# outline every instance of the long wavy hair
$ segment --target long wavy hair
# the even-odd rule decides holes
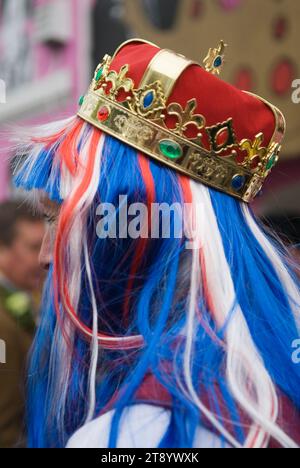
[[[279,392],[285,395],[300,409],[300,367],[292,362],[292,343],[299,336],[300,318],[300,287],[291,259],[281,243],[256,220],[248,205],[193,181],[155,162],[76,117],[19,133],[17,144],[17,160],[14,181],[17,186],[37,194],[44,193],[61,205],[54,257],[45,287],[41,321],[33,346],[28,377],[28,426],[30,447],[64,447],[76,430],[99,415],[113,396],[117,396],[109,441],[109,447],[117,447],[120,422],[124,409],[135,403],[135,393],[149,371],[170,394],[172,402],[170,424],[159,447],[192,447],[198,425],[209,423],[219,436],[233,447],[267,447],[271,437],[284,447],[297,446],[278,424]],[[186,238],[141,236],[136,239],[119,236],[115,239],[98,235],[97,208],[101,202],[118,205],[120,195],[126,195],[129,203],[142,203],[150,207],[152,203],[189,204],[197,208],[187,219],[188,229],[193,230],[194,249],[186,249]],[[144,233],[150,230],[151,219],[144,219]],[[247,417],[248,425],[240,418],[241,410]]]

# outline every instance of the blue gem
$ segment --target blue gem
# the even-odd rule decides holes
[[[220,56],[219,56],[215,59],[214,63],[214,67],[217,68],[221,67],[223,63],[222,57]]]
[[[245,182],[245,177],[240,175],[236,175],[238,176],[234,176],[232,180],[232,186],[236,191],[240,191],[244,186]]]
[[[145,109],[149,108],[153,103],[154,99],[154,93],[155,92],[151,91],[147,93],[143,100],[143,105]]]

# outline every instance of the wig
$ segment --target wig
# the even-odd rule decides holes
[[[74,118],[30,130],[19,135],[14,181],[17,186],[40,195],[44,193],[61,206],[54,256],[45,287],[41,321],[32,350],[28,384],[29,447],[64,447],[75,431],[99,415],[113,397],[115,412],[110,431],[109,448],[117,447],[120,421],[127,408],[136,403],[136,392],[149,372],[169,393],[172,401],[170,424],[159,447],[192,447],[198,425],[209,427],[233,447],[266,448],[272,438],[282,447],[297,447],[297,443],[278,421],[281,411],[280,395],[287,397],[300,410],[300,367],[292,362],[292,343],[299,337],[300,317],[300,287],[292,260],[279,240],[258,221],[247,204],[195,182],[156,162],[80,119]],[[128,203],[151,206],[154,202],[196,207],[186,218],[188,228],[193,234],[193,248],[187,248],[188,239],[174,236],[150,238],[151,219],[143,219],[142,235],[135,239],[120,235],[114,238],[99,235],[99,204],[118,205],[122,195],[127,195]],[[121,207],[112,217],[116,227]]]

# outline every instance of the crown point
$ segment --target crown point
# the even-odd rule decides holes
[[[205,70],[210,73],[217,75],[219,75],[224,64],[225,50],[227,46],[223,40],[221,40],[217,48],[212,49],[214,48],[209,49],[209,51],[204,61]]]

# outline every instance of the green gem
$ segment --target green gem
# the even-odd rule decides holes
[[[79,106],[83,106],[82,105],[84,101],[85,97],[86,96],[82,95],[79,100]]]
[[[103,74],[103,67],[101,67],[98,71],[96,75],[96,81],[99,81],[101,78]]]
[[[269,170],[272,169],[276,162],[277,156],[275,155],[273,155],[269,160],[266,167],[268,171]]]
[[[162,140],[159,145],[159,148],[162,154],[167,157],[171,159],[177,159],[181,157],[182,155],[182,150],[179,144],[172,140]]]

